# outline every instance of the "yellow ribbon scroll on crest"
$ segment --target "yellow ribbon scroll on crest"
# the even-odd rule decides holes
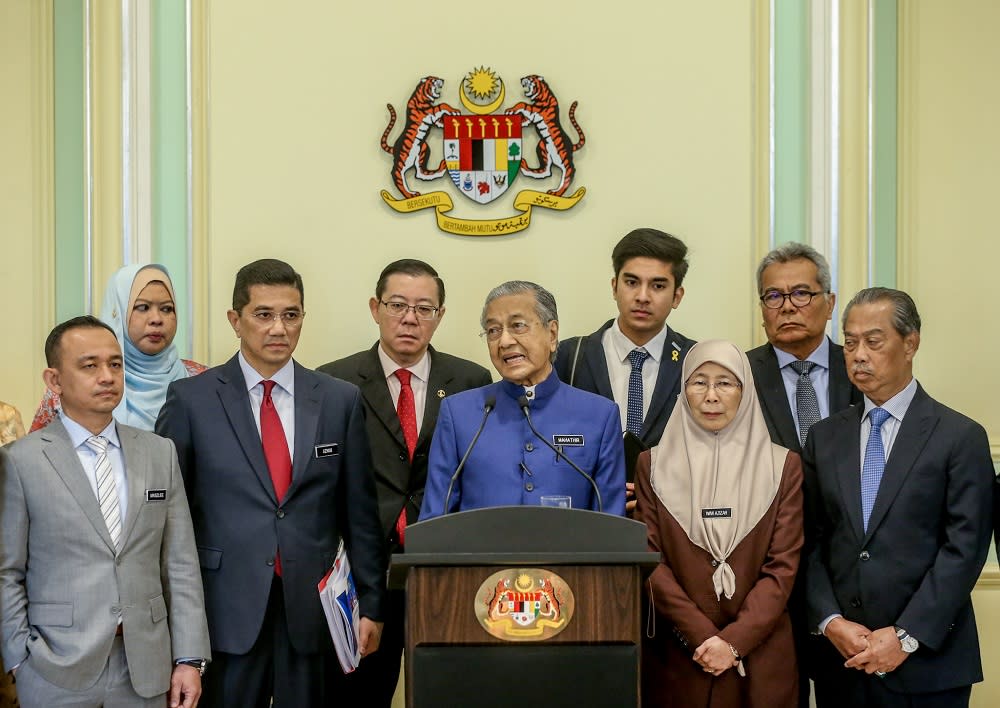
[[[380,192],[383,199],[394,210],[401,213],[410,213],[429,208],[435,209],[438,228],[448,233],[464,236],[498,236],[522,231],[530,225],[531,209],[535,207],[564,211],[573,207],[582,199],[586,192],[586,188],[582,187],[568,197],[558,196],[534,190],[522,190],[514,198],[513,206],[520,214],[498,219],[463,219],[446,215],[455,207],[450,197],[445,191],[437,191],[406,199],[395,199],[386,189]]]

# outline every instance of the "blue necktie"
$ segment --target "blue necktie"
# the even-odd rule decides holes
[[[863,526],[866,531],[885,467],[885,453],[881,433],[881,427],[890,416],[889,412],[881,408],[874,408],[869,413],[871,428],[865,452],[861,478],[861,485]]]
[[[634,349],[627,355],[631,368],[628,385],[626,430],[637,437],[641,435],[643,416],[643,388],[642,369],[645,361],[650,355],[645,351],[638,349]]]

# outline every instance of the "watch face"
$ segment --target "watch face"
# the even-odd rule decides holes
[[[907,636],[905,639],[901,639],[901,643],[903,651],[907,653],[912,653],[916,651],[919,645],[916,639],[911,636]]]

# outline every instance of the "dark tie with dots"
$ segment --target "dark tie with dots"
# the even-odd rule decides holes
[[[821,419],[817,395],[810,377],[811,370],[816,366],[813,362],[796,360],[789,365],[799,374],[796,384],[796,402],[800,444],[804,447],[809,428]]]
[[[649,353],[635,348],[627,355],[631,368],[628,385],[626,430],[637,437],[641,435],[643,416],[643,387],[642,370],[644,363],[649,357]]]

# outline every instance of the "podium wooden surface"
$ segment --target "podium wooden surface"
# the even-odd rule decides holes
[[[510,706],[514,701],[539,700],[554,706],[620,707],[638,704],[642,572],[656,564],[658,556],[646,550],[645,526],[638,522],[593,512],[540,507],[502,507],[458,513],[416,524],[407,528],[407,553],[393,556],[392,582],[398,586],[405,577],[407,599],[406,680],[407,707],[426,708]],[[576,603],[572,619],[561,633],[541,641],[508,641],[492,636],[479,624],[474,607],[483,581],[505,567],[544,569],[558,575],[570,586]]]

